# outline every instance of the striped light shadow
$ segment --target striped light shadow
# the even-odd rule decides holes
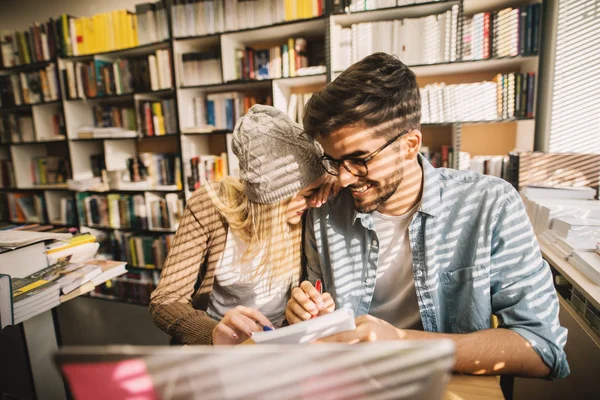
[[[519,156],[519,186],[540,184],[551,185],[560,185],[580,187],[587,186],[598,188],[600,185],[600,154],[550,153],[521,153]]]
[[[556,59],[554,69],[552,108],[548,151],[563,153],[567,152],[600,154],[600,118],[597,111],[600,106],[600,88],[596,83],[600,58],[600,1],[558,1],[558,20],[556,44]]]

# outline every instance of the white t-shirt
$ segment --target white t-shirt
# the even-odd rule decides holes
[[[412,254],[408,229],[413,216],[419,207],[419,204],[402,216],[387,216],[376,211],[371,214],[379,242],[379,255],[375,288],[369,314],[384,320],[401,329],[423,329],[419,309],[414,282]]]
[[[270,291],[267,277],[253,277],[250,271],[254,270],[260,263],[261,255],[251,261],[251,265],[241,263],[241,259],[247,247],[246,243],[228,230],[225,248],[216,267],[214,281],[207,312],[213,318],[220,321],[228,310],[240,305],[257,309],[266,316],[275,327],[281,327],[285,319],[285,311],[291,288],[286,277],[275,278]],[[285,280],[285,284],[281,284]]]

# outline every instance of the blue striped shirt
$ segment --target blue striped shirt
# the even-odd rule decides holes
[[[429,332],[464,333],[491,328],[491,314],[498,316],[501,327],[512,330],[527,340],[551,370],[550,379],[562,378],[569,374],[569,367],[563,349],[567,339],[567,330],[560,326],[558,318],[559,306],[550,268],[542,258],[535,236],[518,192],[504,180],[471,172],[435,168],[420,156],[423,173],[423,186],[421,206],[410,223],[409,232],[413,261],[414,280],[423,328]],[[371,216],[355,211],[352,197],[348,190],[343,190],[338,196],[319,208],[310,210],[306,220],[305,251],[307,257],[308,279],[314,283],[318,277],[323,280],[324,290],[330,292],[338,307],[352,308],[356,315],[367,314],[371,306],[377,273],[379,242]]]

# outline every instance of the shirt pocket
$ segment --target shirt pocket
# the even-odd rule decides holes
[[[442,307],[448,317],[448,327],[452,333],[465,333],[490,328],[491,326],[491,306],[490,283],[489,268],[485,264],[462,268],[452,271],[444,271],[440,273],[440,280],[444,297],[442,301]]]

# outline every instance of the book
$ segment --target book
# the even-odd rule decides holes
[[[18,247],[49,240],[61,240],[66,241],[72,238],[72,234],[63,234],[39,232],[34,232],[19,230],[0,230],[0,247],[16,248]]]
[[[60,262],[44,269],[32,275],[32,277],[39,277],[39,278],[49,282],[54,282],[59,285],[62,293],[67,294],[87,282],[99,275],[103,272],[100,266],[95,264],[79,263]]]
[[[102,271],[99,275],[95,276],[91,281],[94,285],[98,285],[116,277],[123,274],[127,272],[126,267],[126,262],[107,260],[101,260],[97,259],[95,260],[90,260],[85,264],[92,265],[96,265],[100,267]]]
[[[597,285],[600,285],[600,255],[595,252],[590,251],[588,252],[581,251],[577,251],[568,259],[569,263],[575,267]]]
[[[596,195],[596,190],[590,187],[559,186],[539,185],[526,185],[521,188],[520,193],[527,198],[552,198],[559,199],[557,198],[566,199],[593,199]]]
[[[48,266],[45,251],[45,246],[43,242],[27,244],[15,249],[6,249],[0,248],[0,273],[9,275],[14,278],[23,278],[32,274]],[[1,235],[5,231],[0,231]]]
[[[0,331],[7,326],[14,324],[13,303],[12,298],[12,287],[11,276],[6,274],[0,274]]]
[[[292,325],[270,331],[260,332],[255,332],[251,339],[258,344],[305,344],[334,334],[353,330],[356,328],[355,324],[354,313],[351,309],[343,308],[322,316]]]

